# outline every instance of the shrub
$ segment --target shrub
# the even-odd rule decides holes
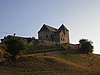
[[[13,36],[8,38],[7,38],[4,43],[5,43],[6,47],[6,51],[9,53],[10,53],[11,56],[10,57],[12,61],[15,61],[16,60],[16,56],[20,51],[25,49],[25,43],[23,39],[22,38],[18,38],[18,37]]]
[[[80,49],[84,51],[86,53],[92,53],[93,51],[93,44],[92,46],[93,42],[92,41],[88,41],[88,39],[80,39],[79,41],[80,45]]]

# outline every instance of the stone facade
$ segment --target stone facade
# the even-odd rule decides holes
[[[54,43],[55,41],[55,44],[60,44],[69,43],[69,31],[63,24],[57,29],[50,26],[44,24],[40,30],[38,32],[38,39],[41,40],[52,41]]]

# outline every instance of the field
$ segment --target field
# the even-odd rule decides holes
[[[45,54],[36,54],[32,56],[25,56],[18,58],[16,62],[4,62],[0,63],[0,75],[100,75],[100,55],[92,54],[67,54],[57,53],[59,54],[55,53],[49,53]]]

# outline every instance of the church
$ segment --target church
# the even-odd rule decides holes
[[[69,43],[69,31],[64,25],[63,23],[58,29],[45,24],[44,24],[40,30],[38,32],[38,39],[41,40],[53,42],[55,42],[55,44],[62,44]]]

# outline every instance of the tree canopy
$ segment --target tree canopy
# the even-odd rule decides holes
[[[25,49],[25,44],[23,39],[22,38],[14,37],[16,36],[12,36],[8,38],[7,38],[4,43],[5,43],[6,47],[6,51],[13,57],[14,60],[16,56],[20,51]]]
[[[88,53],[92,53],[93,52],[93,48],[94,48],[92,44],[93,44],[93,42],[88,40],[89,39],[80,39],[79,41],[80,45],[80,49],[84,51],[82,52]]]

